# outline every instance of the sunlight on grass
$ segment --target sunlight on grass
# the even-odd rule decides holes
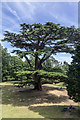
[[[12,84],[16,81],[6,81],[8,82],[4,82],[0,83],[0,85],[14,85]]]
[[[54,87],[59,88],[63,87],[61,88],[66,88],[66,87],[64,83],[65,82],[61,82],[56,84],[55,83],[51,84],[43,84],[43,86]]]
[[[74,102],[69,100],[65,95],[66,91],[66,89],[60,90],[57,89],[63,84],[57,86],[54,84],[49,84],[43,85],[43,91],[35,91],[28,87],[24,88],[18,88],[13,86],[13,83],[15,82],[5,82],[3,83],[2,84],[2,117],[5,118],[75,118],[76,116],[76,112],[73,111],[73,114],[69,113],[71,112],[64,112],[64,115],[61,111],[64,107],[65,105],[69,105],[71,103],[73,104]],[[59,94],[60,94],[60,96],[56,95]],[[77,103],[74,104],[77,105]]]
[[[40,113],[36,112],[32,112],[34,111],[27,109],[29,108],[24,106],[18,107],[20,106],[15,106],[15,107],[11,105],[6,105],[8,106],[4,105],[3,104],[2,117],[3,118],[45,118],[42,116],[38,114]]]

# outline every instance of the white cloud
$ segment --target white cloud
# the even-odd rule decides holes
[[[68,8],[66,7],[67,8],[60,6],[61,4],[54,3],[53,9],[51,13],[50,11],[50,15],[54,18],[60,23],[66,24],[71,26],[74,25],[77,27],[78,27],[78,19],[77,21],[78,18],[77,13],[78,15],[78,11],[77,6],[78,8],[77,3],[73,3],[67,2],[67,3],[69,7],[69,9],[71,9],[71,11],[70,11],[71,13],[68,13]],[[69,15],[71,14],[71,16]],[[74,11],[74,12],[73,13],[73,11]],[[73,18],[73,19],[72,20],[72,18]]]
[[[30,13],[31,13],[33,16],[36,8],[33,4],[29,2],[25,2],[26,4],[29,8]]]
[[[13,18],[10,16],[8,15],[10,14],[6,14],[3,10],[2,13],[2,20],[3,22],[2,27],[3,31],[7,30],[11,32],[13,32],[17,30],[18,31],[19,31],[20,25],[20,23],[23,23],[28,20],[29,21],[34,21],[35,16],[34,18],[34,16],[36,7],[31,3],[27,2],[23,3],[25,2],[20,3],[22,2],[15,2],[11,5],[7,3],[9,2],[5,3],[4,3],[2,7],[7,8],[11,14],[15,16],[17,19]]]
[[[20,18],[18,14],[17,15],[17,11],[12,9],[12,7],[9,7],[8,3],[4,3],[3,5],[2,3],[2,7],[7,9],[7,11],[8,9],[10,13],[16,17],[16,20],[15,18],[10,16],[11,15],[4,13],[6,12],[2,10],[2,28],[5,32],[5,29],[10,29],[8,30],[14,31],[14,29],[18,30],[16,29],[19,28],[21,19]]]
[[[61,62],[63,63],[65,61],[69,63],[70,64],[72,60],[71,56],[65,55],[66,56],[60,55],[56,55],[54,56],[55,58],[56,59]]]
[[[18,30],[20,26],[20,25],[16,20],[9,16],[4,13],[3,12],[2,23],[2,30],[3,32],[7,30],[11,32],[17,32],[14,30],[17,30],[18,32]]]
[[[20,17],[18,16],[16,11],[11,8],[7,5],[8,10],[15,16],[16,16],[19,21],[20,19]]]
[[[3,34],[0,33],[0,39],[3,39],[4,38]]]
[[[78,27],[78,22],[76,21],[75,23],[74,20],[72,21],[67,17],[64,15],[59,14],[54,12],[55,13],[50,13],[56,20],[57,18],[57,20],[60,24],[61,22],[65,24],[66,23],[71,26],[74,25],[77,27]]]
[[[2,23],[3,25],[7,25],[11,23],[11,24],[15,25],[16,22],[17,21],[8,15],[6,15],[2,10],[2,15],[3,13],[2,18]]]
[[[22,2],[18,2],[16,3],[15,4],[15,8],[16,8],[19,15],[21,21],[24,21],[24,18],[26,18],[26,20],[29,19],[27,20],[34,21],[34,20],[35,6],[31,4],[33,3],[25,2],[20,3]]]

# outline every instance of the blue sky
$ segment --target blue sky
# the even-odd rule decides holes
[[[52,22],[59,24],[61,24],[63,26],[70,26],[75,25],[73,26],[78,27],[78,3],[76,2],[2,2],[2,34],[0,34],[1,38],[3,37],[3,34],[5,30],[7,30],[11,32],[19,32],[20,28],[19,24],[22,23],[30,23],[28,24],[37,23],[41,23],[43,24],[49,21]],[[62,61],[62,62],[66,60],[69,64],[70,63],[72,59],[71,60],[71,55],[69,54],[64,53],[60,54],[60,53],[55,56],[54,57],[60,61]],[[10,53],[14,48],[11,47],[9,43],[5,42],[1,44],[3,45],[3,46],[9,49],[8,50]]]

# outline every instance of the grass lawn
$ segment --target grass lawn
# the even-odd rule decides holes
[[[79,118],[80,116],[80,114],[78,110],[79,109],[78,104],[71,100],[69,100],[66,89],[64,89],[65,88],[63,84],[64,83],[56,84],[58,85],[53,84],[49,84],[43,85],[43,91],[36,91],[32,90],[32,87],[20,88],[18,88],[12,85],[13,82],[3,82],[5,83],[1,83],[2,87],[2,118]],[[74,105],[76,109],[77,110],[65,111],[67,112],[62,112],[62,110],[65,106],[69,106],[70,104]],[[61,90],[57,89],[60,87],[62,87],[64,88]]]

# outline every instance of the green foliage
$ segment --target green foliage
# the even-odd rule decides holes
[[[44,70],[48,70],[56,66],[60,66],[59,65],[58,59],[57,61],[52,55],[51,57],[44,61],[43,66],[43,67]]]
[[[49,59],[48,59],[44,62],[43,67],[44,69],[48,69],[52,68],[53,64],[52,66],[52,61]]]
[[[74,26],[70,27],[66,27],[59,25],[61,24],[57,24],[50,22],[48,22],[44,24],[25,24],[27,23],[20,24],[20,26],[21,28],[19,33],[10,33],[9,31],[5,31],[4,38],[2,41],[6,41],[10,42],[11,46],[21,49],[12,51],[17,53],[22,59],[24,56],[29,65],[31,70],[36,70],[31,72],[25,73],[28,79],[31,76],[29,75],[35,74],[34,77],[35,82],[36,80],[38,81],[36,86],[34,88],[41,89],[40,77],[42,77],[51,79],[62,79],[62,81],[65,77],[63,73],[63,72],[58,73],[54,73],[42,71],[40,72],[41,71],[34,72],[37,70],[41,70],[44,65],[44,69],[47,64],[47,69],[51,67],[53,64],[50,60],[49,58],[54,54],[55,55],[57,53],[64,52],[68,53],[72,53],[74,52],[73,45],[73,41],[74,39],[76,45],[77,41],[77,37],[79,37],[79,29],[76,29]],[[54,58],[53,62],[57,65],[58,65],[58,63]],[[32,56],[34,58],[29,58]],[[24,73],[20,73],[23,75]],[[22,77],[19,79],[23,79]],[[36,76],[39,76],[39,79],[38,77]],[[37,77],[37,80],[36,78]]]
[[[49,81],[55,82],[53,81],[58,80],[60,82],[61,81],[65,81],[67,78],[67,76],[62,73],[56,72],[49,72],[42,70],[38,70],[34,71],[24,71],[20,72],[22,71],[16,72],[16,76],[18,76],[19,80],[24,80],[23,77],[26,76],[28,81],[28,78],[30,81],[30,78],[33,82],[33,78],[36,74],[36,76],[41,78],[42,80],[44,77],[44,81],[46,79]]]
[[[62,68],[66,71],[70,70],[69,69],[69,65],[65,60],[64,63],[62,66]]]
[[[40,77],[45,78],[51,79],[54,80],[52,81],[57,80],[63,81],[68,77],[62,73],[56,72],[48,72],[41,70],[39,71],[37,71],[38,76],[42,76]]]
[[[73,57],[73,60],[70,66],[69,65],[68,79],[67,84],[69,85],[67,87],[68,93],[71,99],[76,100],[74,101],[79,101],[80,103],[80,44],[76,46],[75,53]]]
[[[2,41],[6,41],[10,42],[13,47],[20,48],[20,50],[15,50],[12,52],[16,52],[21,58],[24,57],[25,57],[28,62],[28,65],[29,63],[31,69],[36,69],[34,70],[41,69],[42,69],[42,65],[47,59],[48,61],[46,62],[50,65],[51,65],[50,61],[48,59],[52,54],[56,54],[58,52],[66,52],[71,53],[73,52],[73,48],[68,45],[70,44],[66,44],[71,40],[68,39],[69,33],[69,31],[72,32],[74,28],[73,26],[71,29],[68,27],[60,26],[60,24],[56,24],[51,22],[48,22],[44,24],[25,24],[27,23],[20,24],[21,29],[20,30],[20,34],[14,33],[10,33],[9,31],[5,31],[4,38]],[[34,57],[35,61],[34,65],[30,59],[29,59],[28,55],[30,55]],[[55,60],[54,62],[56,62]]]
[[[10,55],[11,54],[7,53],[7,49],[5,48],[4,50],[2,46],[2,76],[3,80],[7,80],[9,77],[9,73],[10,69],[9,62]]]
[[[55,67],[47,69],[45,69],[46,71],[51,72],[57,72],[64,73],[63,69],[59,66],[55,66]]]
[[[11,56],[10,53],[7,52],[7,49],[2,47],[2,81],[12,80],[16,79],[14,80],[17,80],[17,78],[15,74],[15,72],[16,72],[22,69],[22,70],[26,70],[28,67],[27,62],[23,62],[19,57],[15,56]]]

